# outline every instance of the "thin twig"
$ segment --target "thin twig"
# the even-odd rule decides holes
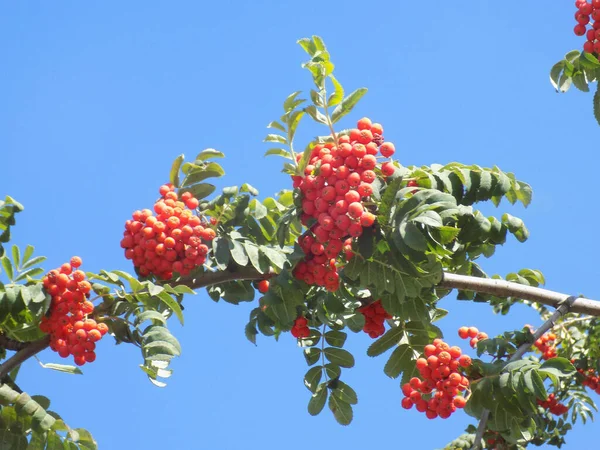
[[[562,301],[550,318],[539,328],[537,329],[532,338],[533,343],[554,326],[556,321],[570,310],[575,302],[577,301],[577,297],[571,296]],[[476,434],[472,450],[481,450],[480,444],[486,429],[487,422],[489,418],[490,411],[485,408],[482,413]],[[507,364],[521,359],[525,353],[529,351],[533,344],[531,343],[526,343],[521,345],[507,362]]]

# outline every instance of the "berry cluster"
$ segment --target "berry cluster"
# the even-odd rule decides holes
[[[93,362],[96,358],[95,350],[96,344],[108,330],[106,324],[97,322],[87,317],[94,312],[94,306],[88,299],[90,295],[91,285],[86,279],[85,273],[78,269],[82,262],[80,257],[72,257],[69,263],[65,263],[58,269],[51,270],[43,279],[43,285],[46,291],[52,297],[48,315],[43,317],[39,326],[41,331],[50,334],[50,348],[64,358],[73,355],[75,364],[82,365],[88,362]]]
[[[483,332],[479,332],[479,330],[475,327],[468,327],[464,326],[459,328],[458,334],[461,339],[470,339],[469,343],[472,348],[476,348],[478,342],[482,340],[487,339],[488,337],[487,333]]]
[[[358,309],[359,312],[362,313],[365,319],[365,324],[362,330],[372,338],[376,338],[384,334],[385,330],[384,321],[393,317],[382,307],[380,299]]]
[[[600,0],[594,0],[590,3],[585,0],[577,0],[575,4],[577,8],[577,12],[575,14],[575,19],[578,23],[574,28],[574,33],[578,36],[586,36],[587,39],[583,46],[584,51],[591,54],[596,54],[597,57],[600,53]],[[590,24],[590,16],[593,21],[591,24],[591,29],[587,30],[587,25]]]
[[[534,346],[542,353],[542,359],[547,360],[553,358],[557,356],[557,352],[555,344],[556,336],[554,333],[546,333],[534,342]]]
[[[294,325],[291,330],[291,335],[298,339],[301,338],[307,338],[310,334],[310,330],[307,325],[308,321],[305,317],[299,316],[295,321]]]
[[[594,368],[589,368],[586,372],[584,369],[578,368],[577,371],[586,378],[582,383],[584,386],[588,387],[592,390],[598,394],[600,394],[600,376],[599,378]]]
[[[414,404],[419,412],[424,412],[429,420],[439,417],[444,419],[449,417],[458,408],[463,408],[466,404],[466,400],[460,393],[466,390],[470,384],[468,379],[459,371],[461,367],[469,367],[472,361],[468,355],[463,355],[459,347],[451,347],[440,339],[435,339],[432,344],[426,345],[424,351],[424,357],[417,359],[416,366],[423,380],[415,376],[410,381],[402,386],[402,391],[405,396],[401,403],[403,408],[410,409]]]
[[[159,190],[161,197],[154,206],[155,217],[150,209],[134,211],[131,220],[126,221],[124,236],[121,242],[121,247],[125,249],[125,257],[132,260],[135,267],[141,276],[155,275],[163,280],[172,279],[174,271],[184,276],[189,274],[194,268],[204,264],[209,248],[204,242],[208,242],[215,238],[216,232],[211,228],[192,212],[198,205],[198,200],[188,192],[182,193],[180,201],[172,184],[164,184]]]
[[[373,192],[372,184],[377,177],[376,169],[378,165],[377,154],[387,158],[394,154],[395,148],[392,143],[383,141],[383,127],[367,118],[359,120],[356,129],[352,129],[348,135],[339,136],[337,145],[330,143],[317,145],[313,148],[303,176],[292,176],[294,188],[300,189],[302,201],[301,222],[307,227],[312,220],[316,220],[309,230],[299,238],[298,242],[305,253],[305,260],[299,263],[294,270],[294,275],[308,284],[323,286],[330,291],[336,291],[339,286],[339,276],[335,262],[343,250],[347,256],[353,238],[360,236],[365,228],[370,227],[374,224],[376,217],[363,203]],[[394,164],[388,161],[378,166],[384,176],[391,176],[395,170]]]
[[[558,416],[564,414],[568,411],[568,407],[561,403],[559,403],[554,394],[550,394],[545,401],[538,400],[537,403],[544,408],[549,410],[553,414]]]

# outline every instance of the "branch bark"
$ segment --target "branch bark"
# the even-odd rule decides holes
[[[27,345],[5,361],[5,362],[0,365],[0,381],[15,368],[26,360],[48,347],[50,342],[50,336],[47,336],[39,340],[27,343]]]
[[[569,295],[536,287],[527,286],[512,282],[501,280],[460,275],[444,272],[442,281],[437,286],[444,288],[452,288],[468,290],[495,295],[499,297],[513,297],[533,301],[556,308],[564,301],[570,297]],[[577,298],[573,303],[569,311],[572,312],[586,314],[592,316],[600,316],[600,301],[583,298]]]
[[[259,280],[268,279],[273,277],[277,274],[272,271],[265,273],[261,273],[251,266],[243,267],[238,270],[228,270],[203,273],[200,277],[191,279],[185,279],[177,283],[179,285],[184,285],[192,289],[198,289],[229,281],[244,280]]]
[[[0,332],[0,348],[3,348],[10,351],[18,351],[22,349],[28,345],[28,343],[26,342],[22,342],[14,340],[9,338],[5,335]]]

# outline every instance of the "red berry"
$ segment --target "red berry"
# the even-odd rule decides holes
[[[258,291],[263,294],[267,292],[269,288],[269,281],[267,280],[262,280],[258,282]]]
[[[393,163],[388,161],[388,162],[382,164],[381,169],[383,175],[387,177],[393,175],[395,171],[395,167]]]
[[[383,156],[387,158],[387,157],[391,157],[395,152],[395,147],[393,143],[389,142],[384,142],[380,147],[380,151],[382,155]]]

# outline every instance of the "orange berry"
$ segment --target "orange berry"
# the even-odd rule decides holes
[[[467,355],[461,355],[458,361],[460,365],[460,366],[465,367],[465,368],[470,366],[472,363],[472,362],[471,358]]]
[[[361,118],[363,119],[358,120],[357,125],[358,130],[370,130],[371,126],[372,123],[370,119],[366,117]]]
[[[70,265],[74,268],[76,268],[80,267],[82,263],[82,259],[81,258],[77,256],[73,256],[70,261]]]

